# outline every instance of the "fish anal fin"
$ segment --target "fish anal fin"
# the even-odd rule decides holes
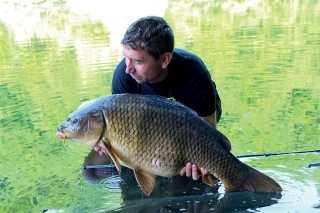
[[[121,170],[121,165],[118,159],[114,153],[113,153],[111,148],[105,144],[109,144],[105,142],[103,142],[101,143],[105,146],[104,147],[114,163],[118,172],[122,171]]]
[[[282,189],[280,185],[270,177],[249,166],[244,164],[247,168],[247,176],[245,180],[238,186],[234,187],[226,186],[225,184],[225,189],[228,191],[251,191],[259,193],[281,193]]]
[[[211,177],[213,176],[207,175],[202,174],[202,181],[206,184],[208,185],[215,186],[217,185],[216,181]]]
[[[153,174],[140,169],[134,169],[134,173],[137,181],[141,188],[144,193],[149,196],[154,188],[156,175]]]

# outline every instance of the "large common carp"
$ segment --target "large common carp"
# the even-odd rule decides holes
[[[121,165],[133,169],[136,179],[144,193],[148,195],[153,191],[155,176],[171,177],[177,175],[187,162],[206,168],[209,172],[222,181],[227,191],[280,192],[282,191],[280,185],[271,178],[243,163],[230,152],[230,143],[224,135],[213,128],[203,120],[192,110],[176,102],[157,96],[125,94],[102,97],[70,114],[65,122],[58,126],[56,136],[62,139],[85,143],[91,146],[100,146],[105,148],[120,172]],[[215,184],[214,180],[207,175],[202,175],[202,181],[211,185]]]

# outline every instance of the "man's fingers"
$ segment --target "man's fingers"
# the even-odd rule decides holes
[[[99,151],[99,154],[102,155],[107,155],[108,154],[106,149],[105,148],[101,148]]]
[[[186,166],[186,176],[189,177],[192,175],[192,164],[191,163],[187,163]]]
[[[208,170],[202,167],[200,168],[201,174],[199,173],[199,169],[198,168],[195,164],[188,163],[185,165],[187,166],[182,169],[181,168],[180,175],[182,176],[186,175],[188,177],[192,177],[194,181],[199,179],[199,175],[202,175],[200,174],[206,175],[210,175],[209,174]]]
[[[192,167],[192,176],[193,180],[198,180],[199,176],[198,167],[197,166],[193,164]]]
[[[181,168],[180,175],[183,176],[186,174],[186,168],[185,166],[182,170]]]
[[[100,151],[102,147],[96,146],[92,148],[94,149],[94,150],[98,152]]]
[[[208,170],[202,167],[201,166],[201,170],[200,168],[202,174],[205,175],[209,175],[209,174]]]
[[[106,149],[102,147],[98,146],[94,146],[93,148],[96,152],[100,153],[98,154],[102,156],[103,155],[107,155],[108,154]]]

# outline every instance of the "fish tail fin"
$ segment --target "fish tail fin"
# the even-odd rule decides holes
[[[232,188],[227,189],[227,187],[225,188],[229,191],[244,191],[246,190],[261,193],[280,193],[282,190],[281,186],[274,180],[270,177],[249,166],[244,164],[245,167],[247,167],[247,176],[245,180],[238,186],[234,188],[230,187]]]

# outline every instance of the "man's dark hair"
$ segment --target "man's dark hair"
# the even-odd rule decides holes
[[[173,32],[171,28],[168,24],[163,18],[155,16],[148,16],[139,19],[130,25],[120,43],[124,45],[129,45],[134,51],[139,47],[144,50],[148,53],[157,61],[160,57],[160,56],[167,52],[172,53],[174,48],[174,36]]]

